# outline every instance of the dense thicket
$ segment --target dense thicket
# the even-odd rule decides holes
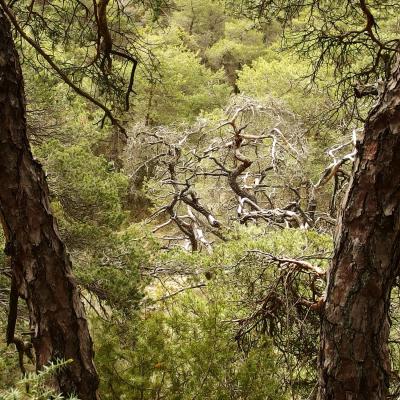
[[[334,265],[354,265],[354,275],[330,279],[328,294],[347,287],[346,334],[323,317],[323,346],[340,342],[339,352],[352,354],[345,369],[341,360],[334,369],[326,364],[319,395],[337,399],[362,384],[367,397],[380,399],[388,387],[394,399],[400,388],[397,372],[399,331],[396,288],[397,272],[397,160],[396,145],[397,121],[387,131],[385,109],[376,108],[393,62],[400,30],[395,5],[371,1],[367,9],[375,18],[371,27],[362,1],[307,5],[294,1],[268,2],[208,1],[53,1],[9,3],[25,84],[27,103],[27,131],[33,154],[45,169],[52,211],[72,261],[73,271],[85,308],[95,352],[95,363],[100,379],[99,395],[104,399],[309,399],[317,397],[320,332],[328,270],[333,254],[333,236],[344,196],[351,184],[350,201],[342,220],[342,239],[335,252]],[[26,351],[16,351],[5,342],[12,270],[4,237],[0,238],[7,250],[0,254],[0,398],[48,398],[53,374],[59,377],[72,366],[55,359],[47,371],[21,379],[21,370],[34,373],[36,367],[30,349],[32,310],[20,302],[16,330]],[[362,362],[379,362],[384,382],[364,381]],[[385,104],[396,111],[396,74]],[[370,307],[365,308],[353,295],[360,281]],[[353,333],[367,321],[373,337],[367,344],[364,336]],[[363,148],[364,121],[372,139]],[[373,186],[379,202],[368,203],[368,194]],[[389,348],[380,348],[379,334],[384,342],[389,338]],[[329,392],[331,376],[339,391]],[[353,160],[357,177],[351,181]],[[391,237],[393,246],[379,239]],[[334,307],[327,311],[339,319]],[[355,194],[364,193],[363,202]],[[353,342],[355,350],[344,345]]]

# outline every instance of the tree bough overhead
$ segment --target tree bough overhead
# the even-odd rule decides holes
[[[7,337],[8,343],[15,343],[20,351],[25,351],[23,342],[14,333],[18,297],[23,298],[28,305],[32,342],[36,358],[36,367],[40,369],[51,361],[61,359],[73,361],[56,377],[57,387],[64,394],[77,394],[81,400],[92,400],[97,398],[98,377],[93,362],[93,348],[83,307],[81,302],[77,285],[72,276],[70,260],[65,247],[59,236],[55,220],[51,212],[48,188],[43,170],[40,164],[33,158],[27,137],[24,83],[18,55],[14,45],[9,22],[0,6],[0,203],[1,219],[7,242],[5,253],[11,258],[12,274],[12,283],[9,323]]]

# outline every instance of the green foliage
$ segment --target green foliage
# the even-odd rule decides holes
[[[143,226],[133,224],[118,232],[113,232],[106,238],[102,238],[99,242],[94,243],[81,254],[74,254],[77,268],[76,274],[84,287],[116,309],[131,313],[135,311],[142,296],[142,286],[147,282],[140,278],[139,270],[149,264],[153,253],[157,250],[158,246]]]
[[[317,254],[331,251],[332,244],[330,235],[322,235],[310,230],[304,231],[296,229],[287,229],[280,231],[274,231],[266,232],[263,228],[255,226],[244,227],[243,225],[235,225],[230,233],[230,239],[228,242],[215,246],[213,253],[206,256],[204,254],[195,252],[191,253],[178,249],[160,255],[160,260],[165,263],[172,262],[176,264],[180,263],[184,264],[194,265],[202,270],[207,270],[211,267],[215,273],[223,271],[224,267],[233,265],[245,255],[247,251],[258,250],[278,255],[284,255],[296,258],[308,253],[311,254]]]
[[[225,65],[230,62],[236,64],[236,69],[237,69],[265,53],[266,49],[262,32],[255,30],[251,21],[243,20],[234,20],[225,22],[224,36],[221,39],[208,49],[206,50],[205,55],[208,61],[215,69]]]
[[[117,171],[115,163],[101,155],[95,155],[87,139],[78,137],[76,144],[65,146],[61,140],[53,140],[42,144],[36,148],[36,153],[40,158],[47,172],[47,179],[51,189],[53,211],[57,217],[61,233],[70,252],[75,269],[75,273],[81,285],[109,304],[126,311],[134,310],[141,296],[138,267],[148,261],[150,248],[154,246],[152,241],[147,239],[145,230],[138,226],[128,224],[128,214],[124,209],[124,201],[128,188],[128,177],[121,171]]]
[[[128,178],[115,170],[113,163],[100,156],[95,156],[88,146],[83,143],[66,147],[59,142],[54,140],[48,142],[40,147],[37,152],[48,172],[47,179],[52,191],[56,196],[62,207],[67,211],[70,218],[81,223],[92,223],[98,226],[106,226],[113,228],[119,227],[125,218],[120,199],[127,190]]]
[[[142,75],[138,77],[137,89],[138,91],[136,112],[145,117],[147,124],[173,124],[183,122],[193,122],[197,115],[203,111],[210,111],[225,104],[229,94],[228,86],[224,83],[224,79],[222,71],[213,72],[202,64],[198,56],[183,46],[165,45],[157,52],[159,64],[158,69],[161,76],[161,82],[153,78],[149,79]]]
[[[134,321],[120,320],[117,314],[110,323],[94,317],[92,323],[98,333],[95,337],[97,367],[103,377],[101,391],[103,398],[136,398],[151,399],[157,396],[173,399],[190,399],[194,397],[212,399],[286,399],[287,392],[290,388],[280,382],[283,378],[288,381],[297,379],[299,386],[304,378],[298,377],[299,372],[285,371],[284,355],[273,346],[273,339],[259,332],[255,333],[247,344],[235,340],[238,327],[234,321],[245,318],[253,312],[253,303],[274,280],[273,265],[268,270],[264,264],[256,264],[250,252],[256,250],[294,257],[306,254],[315,256],[331,247],[331,238],[310,231],[288,230],[275,232],[265,235],[260,228],[238,228],[232,235],[232,241],[217,246],[211,255],[196,253],[191,254],[183,251],[170,252],[158,259],[153,260],[156,268],[185,269],[187,278],[169,279],[167,275],[159,285],[155,281],[148,287],[139,318]],[[290,361],[295,365],[311,365],[315,359],[306,360],[299,355]],[[194,288],[178,292],[179,287]],[[326,268],[326,262],[322,261],[319,266]],[[305,393],[310,387],[305,383]],[[315,335],[310,335],[310,340],[315,339]],[[206,281],[206,274],[212,277]]]
[[[122,398],[134,398],[152,399],[156,396],[165,397],[169,399],[191,399],[195,397],[211,399],[284,399],[279,386],[272,345],[267,341],[247,354],[239,350],[233,338],[233,332],[224,320],[229,312],[229,306],[217,291],[203,295],[188,294],[175,299],[163,309],[156,311],[146,311],[137,326],[138,337],[133,346],[117,333],[114,326],[111,335],[108,324],[99,329],[98,322],[96,326],[103,334],[97,336],[96,351],[97,357],[96,362],[103,376],[102,395],[105,399]]]
[[[209,0],[205,1],[193,0],[189,2],[178,1],[178,11],[172,14],[171,21],[172,35],[177,43],[181,42],[190,49],[199,54],[204,63],[217,71],[223,67],[226,81],[235,89],[235,82],[237,78],[237,71],[256,58],[265,53],[265,42],[268,36],[268,27],[265,32],[255,29],[254,23],[246,19],[233,18],[227,13],[226,6],[222,1]]]
[[[178,27],[180,39],[193,51],[199,51],[202,53],[223,37],[224,31],[224,25],[227,18],[224,7],[223,1],[217,0],[191,0],[190,2],[183,0],[177,0],[177,10],[172,15],[170,23],[172,27]]]
[[[56,400],[61,400],[66,398],[55,392],[51,387],[50,379],[57,373],[62,373],[62,370],[70,361],[57,361],[51,363],[43,368],[42,370],[37,373],[29,373],[14,386],[13,388],[6,391],[0,392],[0,400],[46,400],[50,398]],[[78,398],[74,396],[69,396],[67,400],[78,400]]]
[[[1,394],[4,390],[14,386],[16,382],[20,379],[20,372],[18,368],[18,354],[7,347],[3,340],[0,340],[0,397],[1,399]],[[5,330],[5,326],[1,323],[0,326],[2,332]],[[5,322],[5,317],[2,312],[2,316]]]
[[[310,72],[310,65],[305,61],[301,60],[291,53],[282,53],[278,55],[276,45],[268,50],[267,55],[254,61],[251,66],[245,66],[239,74],[238,86],[243,93],[262,99],[269,95],[280,99],[286,102],[292,111],[303,118],[304,122],[309,123],[314,119],[332,109],[332,104],[327,95],[317,87],[311,85],[310,79],[305,78]]]

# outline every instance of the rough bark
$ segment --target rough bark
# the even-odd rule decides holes
[[[389,333],[390,321],[388,315],[391,289],[395,279],[399,272],[400,250],[400,66],[398,62],[387,85],[386,90],[378,104],[371,112],[366,123],[363,141],[358,143],[358,154],[354,165],[353,176],[342,213],[335,244],[335,252],[328,280],[325,305],[321,328],[320,371],[319,400],[375,400],[387,398],[390,372],[390,362],[387,342]]]
[[[65,394],[75,393],[83,400],[97,399],[98,378],[93,362],[92,343],[77,286],[71,274],[71,264],[65,247],[59,236],[54,218],[50,209],[48,188],[42,168],[33,158],[26,134],[25,99],[22,74],[17,53],[14,46],[9,22],[0,6],[0,217],[7,240],[6,253],[12,258],[13,276],[19,297],[24,298],[29,309],[32,332],[32,341],[36,356],[37,369],[56,358],[73,359],[72,363],[60,373],[56,379],[59,389]]]

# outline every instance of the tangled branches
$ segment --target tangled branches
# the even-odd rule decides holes
[[[1,0],[0,5],[9,19],[18,35],[32,48],[37,57],[32,57],[32,53],[25,47],[21,46],[22,60],[37,71],[37,63],[41,64],[41,72],[48,71],[58,77],[76,93],[103,111],[104,115],[101,124],[107,119],[122,133],[122,138],[126,139],[125,129],[115,114],[122,109],[128,111],[130,107],[130,98],[134,92],[134,80],[138,62],[142,63],[143,70],[148,74],[156,74],[156,59],[136,30],[135,12],[141,7],[147,8],[155,6],[151,4],[139,5],[135,2],[102,0],[84,1],[66,1],[61,4],[55,1],[8,2]],[[120,99],[124,99],[124,106],[120,107]],[[60,52],[65,54],[61,57]],[[49,50],[49,40],[51,45]]]
[[[132,152],[139,147],[142,161],[131,166],[133,176],[140,171],[147,170],[149,174],[147,192],[158,207],[148,221],[159,221],[152,232],[169,231],[165,238],[168,247],[183,241],[183,246],[194,251],[204,248],[211,252],[213,240],[225,240],[231,225],[235,221],[241,224],[264,223],[272,227],[284,228],[288,227],[304,229],[329,229],[328,225],[334,223],[337,196],[350,176],[344,169],[346,163],[353,160],[355,142],[350,141],[329,150],[328,154],[333,160],[314,184],[309,169],[312,163],[308,149],[306,133],[297,117],[285,109],[283,104],[272,98],[264,103],[244,96],[236,98],[225,111],[226,120],[214,122],[200,119],[195,127],[178,130],[163,127],[151,128],[138,126],[128,154],[128,165]],[[335,179],[335,187],[329,207],[325,203],[318,210],[317,201],[331,191],[327,186],[331,179]],[[178,234],[173,233],[172,226],[178,229]]]

